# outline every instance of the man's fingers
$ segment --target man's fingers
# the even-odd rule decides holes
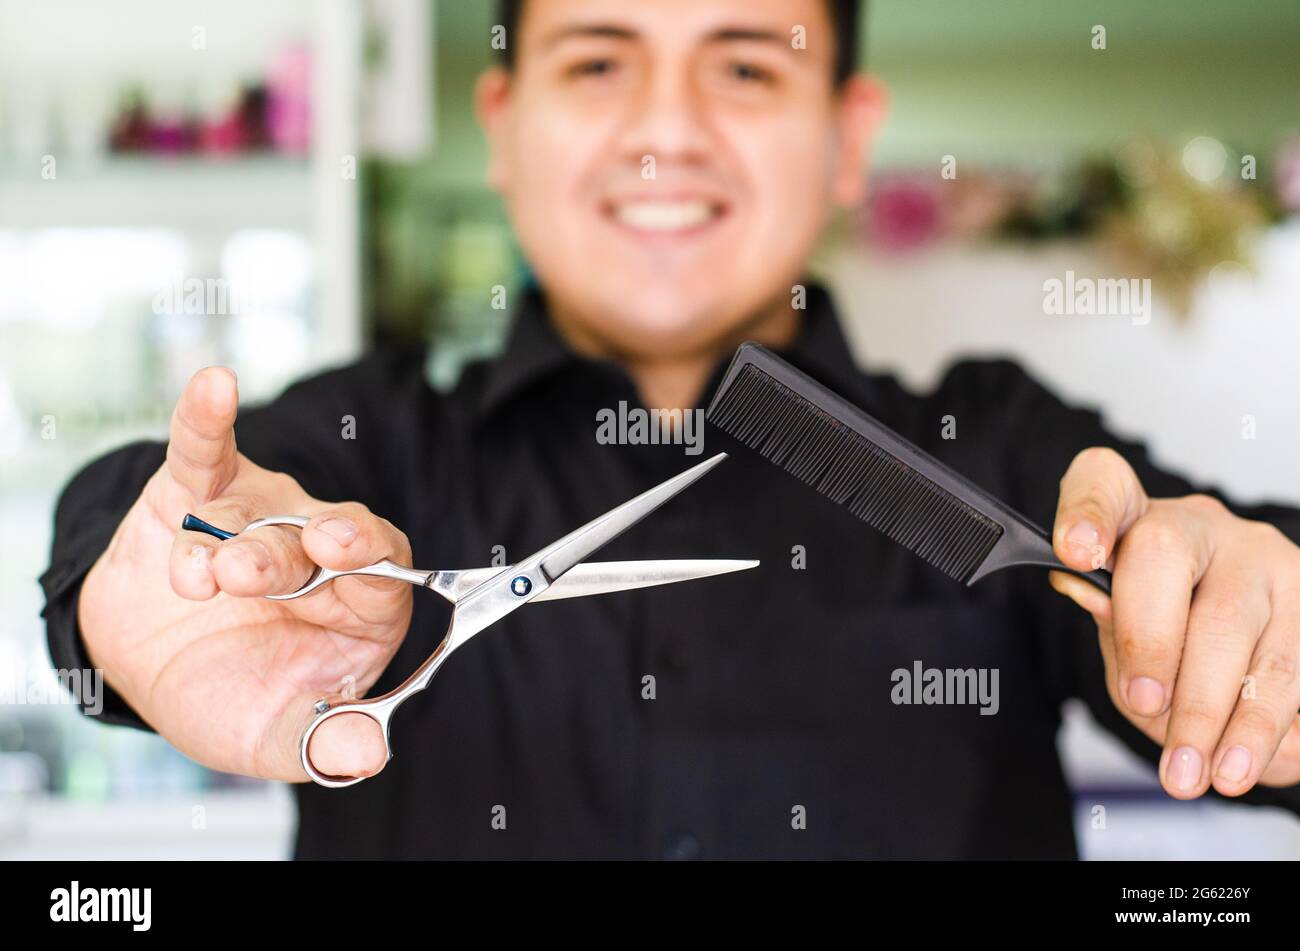
[[[1158,715],[1169,705],[1182,654],[1193,590],[1209,563],[1209,545],[1202,525],[1176,508],[1153,506],[1148,515],[1134,524],[1125,535],[1117,553],[1112,590],[1113,625],[1120,696],[1127,711],[1144,719]]]
[[[1118,540],[1148,509],[1148,499],[1133,469],[1117,452],[1108,448],[1089,448],[1076,456],[1062,479],[1053,533],[1053,546],[1058,558],[1076,570],[1089,571],[1104,567],[1113,554]]]
[[[1111,701],[1117,709],[1126,710],[1128,705],[1121,698],[1110,598],[1090,584],[1073,575],[1058,571],[1050,573],[1053,587],[1059,592],[1069,597],[1092,614],[1096,622],[1099,648],[1103,658],[1107,691]],[[1152,718],[1142,718],[1129,714],[1129,719],[1156,743],[1163,745],[1170,713],[1166,712]]]
[[[169,577],[173,590],[182,597],[192,600],[208,600],[220,590],[214,573],[213,562],[220,544],[219,540],[201,532],[179,530],[175,533],[169,560]],[[196,506],[194,514],[211,524],[237,531],[255,516],[250,515],[255,506],[251,499],[227,498],[202,506]]]
[[[318,564],[340,571],[364,567],[384,558],[389,558],[400,562],[409,557],[409,548],[404,535],[386,520],[374,514],[362,503],[349,502],[331,505],[314,514],[302,532],[302,545]],[[389,590],[399,584],[391,579],[366,578],[370,582]]]
[[[171,587],[178,595],[189,600],[204,601],[211,599],[219,591],[212,568],[212,560],[216,550],[216,540],[197,532],[178,531],[174,538],[169,560],[169,576]]]
[[[1300,616],[1291,608],[1290,614],[1271,618],[1254,648],[1247,672],[1239,689],[1231,719],[1218,742],[1212,763],[1211,780],[1216,790],[1225,795],[1234,796],[1245,792],[1260,780],[1296,721],[1296,712],[1300,707],[1300,677],[1297,670],[1297,643],[1300,638]]]
[[[1215,755],[1234,708],[1255,647],[1270,616],[1268,589],[1255,576],[1226,564],[1210,570],[1197,589],[1191,605],[1185,643],[1175,685],[1160,773],[1165,790],[1177,798],[1193,798],[1205,792],[1211,780],[1211,766],[1223,767]],[[1259,727],[1259,709],[1245,713],[1252,730]],[[1242,765],[1236,752],[1228,758],[1228,768],[1234,771]],[[1283,728],[1280,723],[1267,741],[1275,748]]]
[[[1259,778],[1261,784],[1278,787],[1288,787],[1300,784],[1300,717],[1296,717],[1292,722],[1282,739],[1272,759]]]
[[[221,542],[200,532],[178,531],[173,542],[169,565],[172,588],[180,595],[191,600],[207,600],[220,591],[239,597],[254,597],[291,592],[305,583],[314,568],[299,542],[297,529],[271,525]],[[240,497],[224,499],[199,508],[197,515],[205,521],[237,531],[260,515],[266,504]]]
[[[296,529],[283,526],[266,526],[222,542],[218,546],[212,561],[213,572],[219,589],[236,597],[257,597],[290,593],[304,585],[316,567],[311,563],[298,539]]]
[[[302,532],[301,544],[310,558],[322,566],[341,571],[364,567],[384,559],[409,566],[411,562],[411,550],[406,536],[385,519],[375,515],[359,503],[342,503],[315,514]],[[384,578],[360,575],[338,578],[331,582],[334,595],[366,624],[387,624],[409,609],[411,587],[405,582]]]
[[[202,503],[217,497],[235,476],[238,463],[233,427],[237,412],[238,395],[236,379],[233,371],[220,367],[208,367],[195,374],[184,389],[172,415],[166,461],[168,473],[189,491],[196,503]]]
[[[171,553],[170,576],[173,590],[190,600],[207,600],[220,591],[242,598],[291,593],[306,583],[316,565],[340,571],[365,567],[386,558],[408,566],[412,557],[406,535],[359,503],[341,503],[317,512],[303,530],[284,526],[267,526],[221,542],[199,532],[177,532]],[[411,609],[411,587],[405,582],[370,576],[352,576],[333,579],[325,591],[285,603],[304,618],[326,626],[347,629],[377,627],[387,631]],[[228,497],[198,508],[195,514],[209,523],[235,529],[267,514],[268,503],[245,497]]]
[[[1050,571],[1049,582],[1057,592],[1071,599],[1080,607],[1092,615],[1099,625],[1109,624],[1112,616],[1112,604],[1110,597],[1091,583],[1077,576],[1061,571]]]

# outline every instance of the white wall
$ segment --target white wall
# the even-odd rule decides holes
[[[1148,325],[1117,317],[1049,316],[1043,310],[1043,282],[1072,270],[1079,276],[1129,277],[1133,275],[1074,245],[969,248],[949,245],[907,255],[845,252],[830,261],[828,273],[859,360],[868,367],[891,369],[912,386],[927,388],[936,382],[943,365],[964,354],[1009,354],[1070,402],[1099,407],[1116,433],[1146,440],[1158,463],[1224,489],[1240,501],[1272,500],[1300,502],[1300,224],[1270,232],[1260,248],[1255,277],[1228,269],[1206,285],[1189,317],[1179,318],[1158,296]],[[1257,439],[1243,439],[1243,416],[1256,418]]]

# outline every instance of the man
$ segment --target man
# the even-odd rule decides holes
[[[707,450],[737,449],[725,466],[602,552],[601,557],[761,557],[761,569],[692,584],[547,604],[516,612],[468,644],[396,718],[390,764],[374,723],[353,714],[323,724],[309,752],[321,772],[371,778],[344,791],[299,784],[299,856],[496,857],[1072,857],[1071,803],[1054,746],[1062,700],[1081,696],[1103,724],[1156,764],[1164,789],[1181,800],[1209,792],[1300,808],[1297,656],[1300,602],[1300,513],[1282,509],[1230,510],[1105,432],[1095,414],[1066,407],[1009,362],[962,362],[925,398],[855,369],[825,293],[810,287],[806,309],[793,307],[810,252],[832,208],[862,199],[862,169],[885,110],[881,85],[852,71],[856,4],[829,0],[529,0],[504,4],[508,61],[481,77],[476,100],[492,153],[488,170],[539,283],[522,304],[504,356],[469,368],[453,393],[438,396],[423,383],[419,354],[382,353],[295,386],[270,406],[236,416],[236,377],[220,367],[199,371],[179,399],[167,445],[133,445],[89,466],[63,495],[46,585],[51,649],[57,666],[101,666],[112,689],[105,720],[150,725],[191,758],[220,770],[301,783],[298,743],[317,697],[350,688],[372,694],[392,688],[428,655],[445,629],[433,602],[400,583],[354,576],[287,604],[261,597],[298,588],[315,563],[344,570],[384,557],[429,568],[486,565],[496,545],[517,559],[689,464],[679,445],[600,445],[596,414],[617,405],[691,409],[706,401],[737,342],[759,339],[1038,521],[1052,524],[1057,554],[1073,568],[1113,567],[1113,599],[1064,574],[1048,578],[1026,569],[964,589],[710,429]],[[997,673],[996,706],[897,704],[896,672],[914,666]],[[306,530],[264,528],[224,542],[176,529],[187,510],[234,531],[265,514],[311,515]],[[960,417],[960,439],[940,439],[942,416]],[[355,439],[340,438],[342,416],[356,420]]]

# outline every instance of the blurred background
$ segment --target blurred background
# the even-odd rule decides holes
[[[379,337],[430,340],[429,382],[450,387],[464,361],[497,349],[509,315],[491,307],[493,285],[517,286],[526,275],[498,201],[483,185],[484,147],[471,113],[472,82],[489,60],[493,3],[422,0],[114,0],[0,0],[0,604],[0,857],[287,857],[295,818],[287,789],[204,771],[149,734],[94,725],[61,701],[44,644],[38,577],[46,565],[57,490],[89,458],[132,438],[162,436],[179,388],[198,365],[235,366],[246,400],[268,400],[298,375],[352,358]],[[1072,401],[1099,407],[1119,434],[1146,438],[1159,462],[1247,500],[1300,501],[1300,393],[1293,370],[1300,343],[1300,3],[1088,0],[1070,3],[871,0],[865,23],[865,64],[887,82],[893,98],[866,207],[835,222],[815,269],[837,292],[859,360],[924,389],[959,354],[1012,354]],[[1300,820],[1283,812],[1168,800],[1149,772],[1074,709],[1060,740],[1077,794],[1079,845],[1087,858],[1300,858]],[[1047,315],[1043,282],[1075,275],[1153,278],[1150,320]]]

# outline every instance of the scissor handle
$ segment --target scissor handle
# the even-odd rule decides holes
[[[316,565],[311,576],[299,589],[285,594],[265,596],[271,600],[291,600],[310,594],[335,578],[350,575],[361,575],[390,578],[407,582],[417,586],[426,586],[432,573],[402,566],[385,558],[376,563],[358,568],[340,571]],[[244,533],[268,526],[286,526],[304,529],[310,518],[299,516],[268,516],[249,523],[244,529]]]
[[[315,705],[316,716],[306,728],[300,742],[300,757],[302,766],[313,782],[329,788],[344,788],[362,781],[365,777],[337,776],[321,772],[314,767],[309,754],[311,740],[317,729],[325,722],[335,716],[350,713],[360,714],[369,717],[379,726],[382,732],[386,751],[386,763],[393,755],[389,737],[389,727],[391,715],[397,704],[391,703],[392,693],[378,698],[355,701],[326,698],[319,699]]]
[[[383,735],[386,753],[386,762],[394,757],[390,739],[390,724],[393,713],[406,699],[426,688],[439,668],[450,655],[453,644],[450,626],[448,634],[429,657],[402,685],[379,697],[360,700],[348,700],[328,697],[318,700],[315,705],[316,716],[305,729],[300,742],[300,761],[308,776],[317,784],[330,788],[344,788],[360,782],[367,777],[337,776],[323,773],[315,768],[309,755],[311,739],[321,724],[334,717],[347,713],[357,713],[367,716],[379,725]]]

